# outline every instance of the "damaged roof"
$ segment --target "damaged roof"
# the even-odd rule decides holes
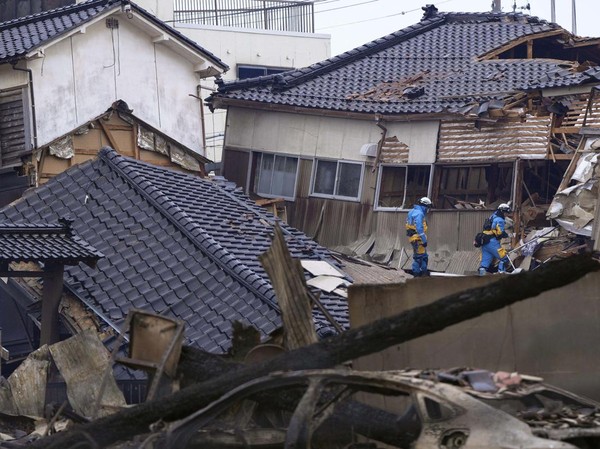
[[[187,343],[211,352],[225,352],[230,346],[231,322],[235,320],[254,325],[264,336],[281,325],[280,313],[272,286],[257,257],[270,246],[275,218],[227,183],[218,184],[210,180],[165,169],[121,156],[112,149],[103,148],[96,159],[74,166],[0,211],[0,221],[21,222],[51,222],[69,213],[75,218],[72,226],[75,232],[105,255],[94,269],[82,265],[66,268],[65,287],[78,297],[109,326],[119,329],[131,307],[181,319],[185,322]],[[300,232],[282,224],[284,235],[293,257],[334,262],[326,250]],[[323,293],[320,300],[340,324],[348,327],[347,301],[339,295]],[[318,329],[329,325],[322,316],[314,315]]]
[[[83,2],[31,15],[0,23],[0,63],[12,62],[22,58],[32,51],[54,40],[63,36],[85,24],[94,20],[106,13],[118,10],[124,5],[130,5],[132,10],[196,52],[200,53],[224,70],[228,70],[228,66],[216,56],[165,23],[147,11],[128,0],[89,0]]]
[[[262,104],[336,111],[377,114],[456,113],[475,102],[486,100],[503,100],[518,91],[575,85],[600,79],[595,68],[585,72],[577,62],[555,59],[554,52],[548,51],[532,59],[509,59],[503,47],[522,45],[529,38],[545,39],[543,46],[554,45],[563,50],[570,47],[574,40],[582,41],[555,24],[519,13],[442,13],[430,5],[423,19],[416,24],[337,56],[304,68],[273,75],[220,84],[218,91],[212,94],[207,101],[214,107],[251,102],[255,106]]]

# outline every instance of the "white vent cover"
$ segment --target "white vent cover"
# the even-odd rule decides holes
[[[362,145],[362,146],[360,150],[360,155],[364,156],[375,157],[377,156],[377,152],[378,144],[376,143],[369,143]]]

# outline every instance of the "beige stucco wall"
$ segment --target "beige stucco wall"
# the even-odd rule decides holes
[[[548,382],[584,395],[600,400],[600,386],[597,380],[600,374],[600,353],[597,349],[597,343],[600,339],[600,273],[591,273],[576,282],[495,312],[452,326],[437,333],[419,338],[356,361],[354,366],[360,369],[444,368],[464,366],[496,370],[516,371],[541,376]],[[382,317],[393,315],[414,307],[425,304],[450,294],[494,281],[496,276],[480,277],[432,278],[412,280],[403,285],[379,287],[360,286],[351,288],[349,301],[351,326],[356,327]]]
[[[376,143],[381,139],[382,131],[374,121],[320,116],[256,110],[230,107],[226,140],[226,147],[299,155],[305,157],[315,157],[340,159],[358,161],[366,161],[375,159],[360,155],[360,150],[363,145],[369,143]],[[408,144],[412,151],[419,153],[435,154],[439,123],[435,121],[417,123],[407,122],[390,123],[385,125],[388,129],[387,136],[397,136],[399,140]]]

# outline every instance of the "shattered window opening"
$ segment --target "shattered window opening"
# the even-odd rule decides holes
[[[363,164],[354,162],[323,160],[316,159],[315,162],[315,168],[313,173],[312,190],[311,194],[315,196],[351,200],[358,200],[360,196],[360,189],[362,181],[363,171]]]
[[[294,198],[298,167],[298,158],[294,157],[263,153],[259,153],[257,157],[257,164],[255,180],[255,192],[260,195],[267,197],[281,197],[287,199],[293,200]]]
[[[405,166],[381,166],[379,174],[378,187],[376,205],[376,209],[389,209],[396,210],[407,209],[420,198],[425,196],[429,196],[431,176],[431,166],[425,166],[407,165]]]
[[[455,209],[492,208],[499,203],[511,201],[512,195],[513,174],[514,170],[512,163],[492,164],[466,166],[439,166],[439,189],[436,203],[443,209]]]

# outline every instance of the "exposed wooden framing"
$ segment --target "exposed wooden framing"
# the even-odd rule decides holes
[[[42,315],[40,337],[40,346],[47,344],[52,344],[59,341],[59,306],[62,295],[63,287],[64,264],[51,263],[47,263],[44,270],[47,274],[44,279],[44,284],[42,296]]]
[[[549,31],[519,38],[512,41],[488,53],[477,59],[478,60],[485,60],[492,59],[507,51],[512,49],[524,43],[538,39],[559,35],[564,34],[569,34],[562,30],[552,30],[554,31]]]
[[[515,203],[513,219],[514,217],[514,236],[511,240],[512,246],[515,247],[519,240],[524,238],[524,234],[525,226],[521,227],[521,219],[522,215],[521,206],[523,200],[522,196],[524,167],[522,159],[518,159],[515,163],[515,186],[516,186],[514,194]]]
[[[533,39],[531,39],[527,41],[527,59],[533,59]]]
[[[133,124],[132,137],[132,141],[136,160],[141,160],[140,149],[137,143],[137,137],[139,130],[139,125],[136,123]]]
[[[121,152],[116,142],[113,137],[109,128],[104,124],[102,119],[98,120],[97,121],[105,134],[112,148],[119,152]]]

